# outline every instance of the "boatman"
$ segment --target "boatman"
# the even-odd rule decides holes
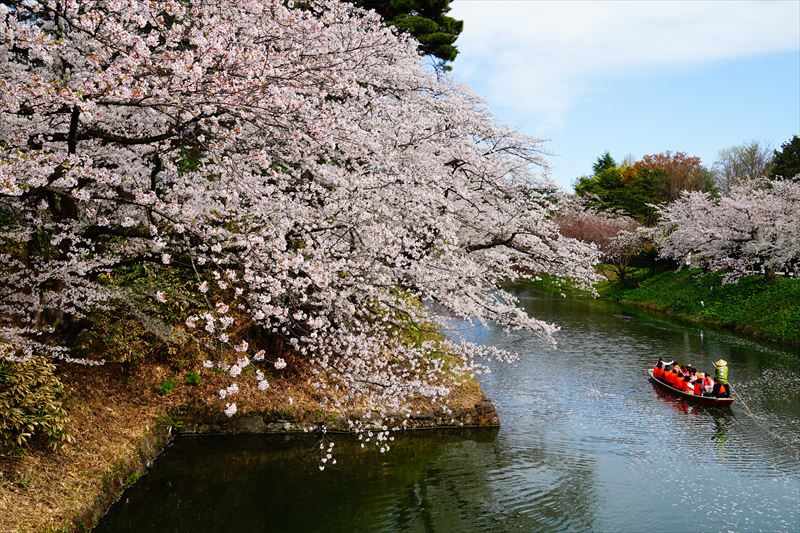
[[[727,363],[724,359],[720,359],[714,363],[715,369],[714,387],[713,390],[713,396],[720,398],[726,398],[730,397],[730,387],[728,379],[728,368]]]

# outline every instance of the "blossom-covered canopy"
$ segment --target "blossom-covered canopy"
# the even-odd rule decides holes
[[[312,1],[297,7],[280,0],[40,0],[0,4],[0,274],[0,338],[5,358],[40,352],[69,359],[69,325],[94,310],[123,303],[146,315],[146,307],[123,288],[103,282],[104,275],[134,263],[189,272],[195,297],[185,331],[201,331],[226,344],[233,317],[245,315],[265,331],[281,336],[318,371],[349,386],[350,396],[389,408],[412,394],[442,395],[443,364],[431,343],[402,343],[393,324],[434,319],[413,301],[435,302],[438,315],[493,321],[548,337],[556,328],[526,315],[497,283],[520,272],[548,273],[591,281],[595,248],[561,236],[552,218],[559,197],[535,173],[544,168],[538,140],[497,125],[482,103],[463,88],[420,67],[414,43],[382,26],[377,16],[334,1]],[[445,347],[471,369],[471,356],[491,350],[450,340]],[[239,370],[254,360],[245,343],[236,345]],[[154,292],[148,305],[167,303],[171,292],[167,285]]]

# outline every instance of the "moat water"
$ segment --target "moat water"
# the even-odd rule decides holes
[[[727,332],[700,327],[595,300],[563,298],[520,289],[523,305],[535,316],[561,325],[556,349],[521,332],[508,335],[492,327],[464,328],[461,334],[473,341],[497,345],[519,353],[517,363],[492,365],[492,373],[480,377],[485,391],[497,406],[503,426],[498,430],[432,431],[398,434],[389,454],[361,447],[352,437],[335,436],[335,464],[319,472],[319,441],[313,437],[276,435],[182,438],[175,441],[135,485],[126,491],[95,530],[99,532],[222,531],[364,532],[577,531],[679,532],[716,531],[800,531],[800,350],[759,342]],[[727,410],[693,407],[657,390],[646,378],[646,371],[661,354],[708,370],[719,356],[729,361],[732,382],[740,398]]]

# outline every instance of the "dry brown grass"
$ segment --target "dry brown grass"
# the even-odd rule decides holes
[[[49,526],[54,528],[90,511],[113,465],[126,465],[137,455],[140,441],[154,431],[156,420],[165,408],[161,399],[149,385],[155,376],[146,379],[127,379],[114,375],[120,372],[110,366],[99,369],[74,369],[68,374],[62,376],[67,393],[68,428],[76,442],[56,452],[43,448],[34,448],[18,459],[4,458],[0,464],[0,506],[4,511],[0,516],[0,531],[41,531]],[[149,369],[150,374],[157,369]]]

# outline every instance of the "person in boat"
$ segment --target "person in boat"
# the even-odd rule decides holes
[[[668,364],[664,364],[663,372],[660,380],[666,383],[669,383],[668,379],[668,375],[672,372],[672,366]]]
[[[663,379],[664,375],[664,370],[663,359],[659,358],[654,369],[653,370],[653,376],[657,379]]]
[[[687,393],[693,394],[693,387],[691,384],[690,379],[691,381],[690,375],[686,374],[683,379],[680,383],[680,390]]]
[[[672,365],[665,365],[664,368],[664,372],[662,376],[662,381],[668,384],[669,384],[671,379],[670,374],[672,374],[673,369]]]
[[[680,381],[682,381],[684,374],[684,370],[682,366],[680,364],[676,363],[673,368],[676,374],[677,378],[675,381],[675,384],[676,388],[680,388]]]
[[[728,368],[727,363],[724,359],[720,359],[714,363],[715,369],[715,377],[714,379],[715,383],[713,389],[713,395],[718,398],[726,398],[730,397],[730,387],[728,379]]]
[[[694,381],[692,383],[693,390],[693,394],[697,396],[702,396],[704,392],[703,387],[703,379],[699,372],[695,377]]]
[[[668,384],[674,388],[680,388],[679,381],[680,383],[680,368],[677,364],[671,368],[673,369],[666,376],[666,380],[667,384]]]
[[[709,374],[705,373],[703,376],[703,395],[709,397],[713,397],[713,390],[715,385],[714,381]]]

